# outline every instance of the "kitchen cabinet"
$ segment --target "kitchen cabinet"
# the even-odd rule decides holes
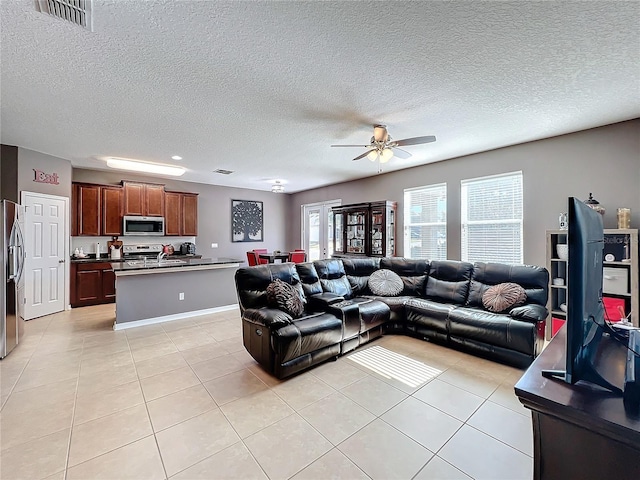
[[[198,207],[198,195],[191,193],[183,193],[181,200],[182,219],[181,228],[181,236],[197,236],[197,231],[198,219],[197,215]]]
[[[395,255],[395,225],[396,203],[389,201],[374,202],[346,205],[332,208],[334,235],[334,257],[364,256],[371,257],[386,257]]]
[[[100,207],[101,193],[99,185],[81,184],[74,184],[76,192],[75,198],[77,229],[76,235],[87,236],[96,236],[100,235]]]
[[[121,187],[90,184],[74,183],[72,193],[72,235],[77,236],[122,235],[122,215],[123,193]]]
[[[165,196],[164,185],[140,183],[123,181],[124,195],[124,215],[159,216],[164,216],[165,212]]]
[[[165,192],[165,234],[176,236],[197,236],[197,210],[198,194],[178,192]]]
[[[76,307],[109,303],[115,302],[115,274],[109,262],[93,262],[77,263],[71,262],[71,306]]]
[[[124,200],[123,188],[115,186],[101,186],[101,234],[104,236],[117,236],[122,235],[123,223],[122,219],[123,213],[123,198]]]

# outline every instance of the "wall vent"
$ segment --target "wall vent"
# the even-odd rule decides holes
[[[233,171],[222,169],[217,169],[212,172],[214,173],[225,175],[228,175],[234,173]]]
[[[92,13],[92,6],[93,0],[36,0],[36,9],[40,12],[48,14],[52,16],[72,23],[88,30],[93,31]]]

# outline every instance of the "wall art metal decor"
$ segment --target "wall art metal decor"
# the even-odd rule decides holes
[[[237,200],[232,200],[232,242],[259,242],[263,241],[263,201]]]

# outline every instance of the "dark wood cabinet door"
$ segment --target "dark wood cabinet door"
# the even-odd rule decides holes
[[[124,194],[124,215],[145,215],[144,211],[145,203],[144,199],[145,191],[145,185],[140,183],[127,182],[123,182]]]
[[[194,194],[182,194],[182,215],[181,236],[197,236],[197,225],[198,195]]]
[[[114,302],[116,294],[115,287],[115,282],[116,278],[113,269],[109,268],[109,269],[102,270],[102,298],[104,299],[104,303]]]
[[[100,235],[100,186],[96,185],[89,185],[77,184],[77,234],[81,236],[96,236]]]
[[[102,219],[102,235],[110,235],[115,236],[122,235],[122,230],[123,224],[122,220],[123,212],[123,198],[124,196],[122,187],[102,187]]]
[[[145,184],[145,211],[144,215],[149,216],[164,216],[165,196],[164,185]]]
[[[73,182],[72,187],[71,214],[71,236],[78,236],[78,219],[79,213],[78,204],[78,192],[79,186]]]
[[[101,271],[96,269],[94,270],[81,270],[77,271],[76,280],[76,286],[77,290],[76,295],[77,305],[87,305],[99,303],[102,295],[102,286]]]
[[[182,215],[181,204],[181,200],[182,194],[175,192],[165,192],[165,235],[178,236],[181,234]]]

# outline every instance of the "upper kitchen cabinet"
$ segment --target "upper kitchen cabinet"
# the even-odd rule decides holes
[[[164,216],[165,212],[165,196],[164,185],[140,183],[123,181],[124,193],[124,215],[159,216]]]
[[[76,208],[75,217],[75,225],[76,230],[75,235],[87,236],[96,236],[100,235],[100,221],[101,187],[98,185],[84,184],[74,184],[73,187],[75,196],[75,200],[74,204]]]
[[[90,184],[73,183],[72,220],[72,235],[87,236],[112,235],[122,235],[122,217],[123,191],[122,187]]]
[[[101,198],[102,202],[101,209],[102,213],[101,232],[102,235],[117,236],[122,235],[123,221],[122,223],[124,197],[123,188],[115,186],[101,186]]]
[[[165,192],[165,234],[177,236],[197,236],[197,210],[198,194],[177,192]]]

